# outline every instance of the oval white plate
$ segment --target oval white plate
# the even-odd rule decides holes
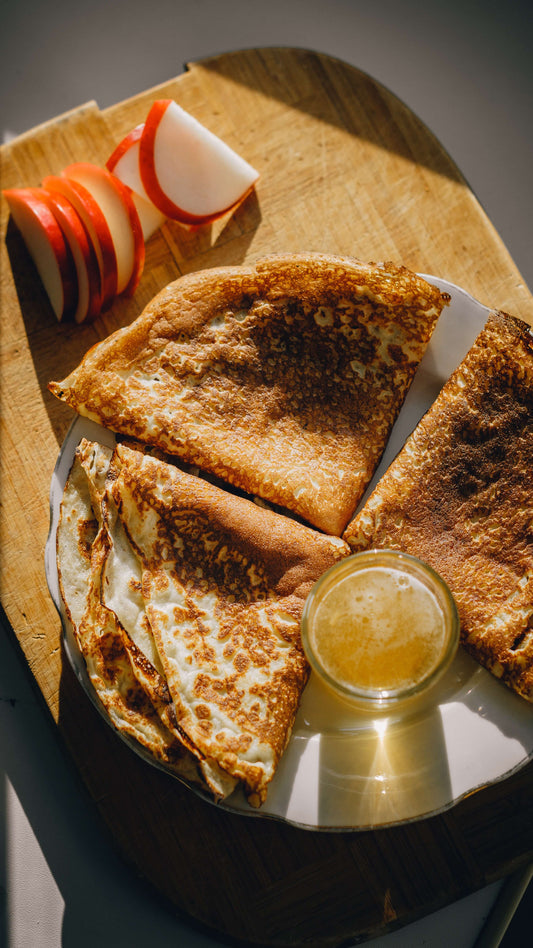
[[[290,740],[261,810],[252,810],[239,790],[219,806],[251,816],[282,819],[304,828],[332,831],[364,830],[417,820],[444,811],[475,790],[505,778],[533,758],[533,707],[505,687],[461,650],[433,696],[431,704],[400,722],[385,718],[375,720],[355,712],[329,694],[313,675],[305,690]],[[396,423],[368,494],[474,341],[486,320],[489,310],[460,288],[432,276],[425,277],[451,296],[451,304],[443,312]],[[63,609],[58,583],[55,553],[57,522],[62,493],[78,442],[82,436],[113,442],[113,435],[85,419],[77,417],[65,439],[53,474],[50,493],[51,523],[45,554],[46,574],[50,592],[63,621],[66,653],[82,686],[111,726],[94,693]],[[123,738],[134,751],[157,767],[153,759],[128,738]]]

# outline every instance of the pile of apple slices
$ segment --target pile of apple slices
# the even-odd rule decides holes
[[[169,98],[154,102],[144,123],[137,126],[123,139],[103,167],[84,162],[69,165],[58,175],[46,176],[41,186],[3,190],[12,217],[34,262],[58,320],[73,319],[79,323],[92,319],[109,308],[117,296],[131,296],[139,283],[145,263],[145,242],[168,218],[189,229],[205,226],[233,211],[253,188],[260,174],[225,143]]]

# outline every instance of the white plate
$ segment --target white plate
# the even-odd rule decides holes
[[[290,741],[269,789],[267,800],[260,810],[252,810],[239,790],[221,805],[226,809],[251,816],[282,819],[304,828],[329,830],[363,830],[416,820],[444,811],[473,791],[509,776],[533,757],[533,707],[505,687],[461,650],[433,696],[431,704],[401,722],[385,718],[376,721],[352,710],[327,693],[313,675],[304,692]],[[461,361],[486,321],[488,310],[459,287],[429,275],[425,277],[451,295],[451,305],[444,310],[411,387],[369,491],[384,472],[457,364]],[[50,495],[51,525],[44,559],[49,589],[63,621],[66,652],[80,683],[100,710],[64,612],[58,586],[55,551],[58,512],[65,483],[80,437],[101,438],[112,444],[113,436],[87,419],[77,418],[64,441],[53,476]],[[122,738],[143,758],[158,766],[133,740]]]

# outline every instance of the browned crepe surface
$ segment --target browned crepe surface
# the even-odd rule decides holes
[[[371,547],[400,549],[420,557],[434,567],[448,583],[456,599],[461,621],[463,644],[478,661],[525,698],[533,701],[533,493],[531,476],[533,457],[533,341],[531,327],[505,314],[494,311],[462,364],[458,367],[344,535],[354,551]]]
[[[372,476],[437,319],[448,297],[402,266],[366,264],[347,258],[303,254],[266,257],[254,266],[204,270],[179,279],[160,292],[133,324],[95,346],[64,381],[50,383],[50,390],[79,413],[194,464],[251,494],[260,496],[292,512],[327,533],[341,534]]]

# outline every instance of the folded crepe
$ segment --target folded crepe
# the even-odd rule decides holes
[[[105,486],[112,454],[107,447],[84,439],[79,446],[63,493],[57,535],[57,557],[59,585],[67,616],[70,621],[77,644],[84,658],[89,679],[95,694],[116,730],[130,739],[163,767],[194,786],[208,790],[218,799],[227,796],[235,788],[235,780],[219,770],[218,765],[192,755],[177,726],[167,685],[150,642],[150,629],[143,628],[142,607],[138,600],[139,579],[133,555],[125,553],[126,545],[122,544],[122,560],[126,559],[129,570],[114,566],[114,538],[121,539],[108,517]],[[121,617],[126,619],[127,627],[122,625],[103,597],[103,577],[106,570],[122,574]]]
[[[528,701],[533,701],[533,491],[531,477],[533,455],[533,331],[526,323],[502,313],[494,311],[461,365],[457,368],[343,536],[354,552],[371,547],[400,549],[424,559],[443,576],[455,597],[460,615],[462,643],[476,660]]]
[[[92,348],[73,372],[61,382],[50,382],[49,389],[76,411],[114,431],[139,440],[185,460],[243,490],[290,511],[326,533],[341,535],[372,477],[439,314],[450,298],[404,267],[315,254],[269,256],[250,266],[209,269],[182,277],[159,293],[131,325],[118,331]]]
[[[93,684],[116,728],[133,736],[164,764],[167,758],[188,782],[202,781],[216,797],[225,797],[240,783],[252,805],[261,805],[289,737],[308,670],[300,639],[299,622],[305,599],[317,576],[350,550],[342,540],[324,535],[215,486],[133,446],[119,443],[108,461],[104,484],[79,506],[73,485],[81,465],[91,472],[101,450],[93,443],[81,442],[66,491],[59,535],[58,562],[62,589]],[[100,522],[86,527],[96,506]],[[76,562],[75,545],[83,551]],[[171,757],[179,750],[179,762]]]

